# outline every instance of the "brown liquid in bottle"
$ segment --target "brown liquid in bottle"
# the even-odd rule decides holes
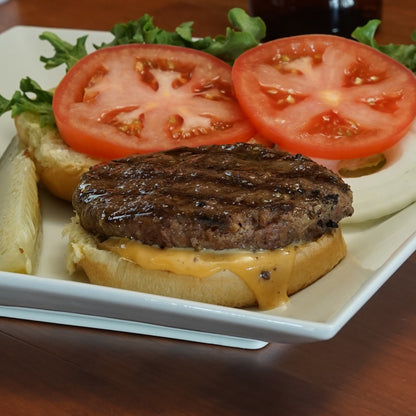
[[[370,20],[376,18],[381,19],[382,0],[249,0],[250,15],[262,17],[267,26],[267,36],[265,40],[303,34],[321,33],[338,35],[346,37],[350,37],[354,29],[358,26],[364,25]]]

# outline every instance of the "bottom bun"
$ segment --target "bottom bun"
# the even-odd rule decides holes
[[[54,195],[68,201],[72,201],[72,194],[82,175],[86,171],[92,166],[101,162],[101,160],[93,158],[73,150],[63,141],[57,129],[51,126],[41,127],[39,116],[26,111],[14,119],[19,138],[26,146],[35,164],[40,183]]]
[[[272,303],[258,299],[246,283],[237,275],[227,270],[220,271],[208,277],[197,277],[186,275],[179,275],[165,270],[148,270],[114,252],[98,248],[98,240],[82,228],[75,218],[64,230],[69,239],[69,248],[67,262],[67,268],[72,274],[79,266],[84,270],[90,282],[95,284],[148,293],[232,307],[242,307],[259,306],[263,309],[270,309],[286,301],[288,297],[309,285],[324,275],[337,265],[346,256],[346,246],[341,232],[339,228],[315,241],[293,247],[295,255],[288,282],[283,281],[282,285],[279,289],[280,293]]]

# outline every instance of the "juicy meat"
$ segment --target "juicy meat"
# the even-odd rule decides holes
[[[335,227],[343,217],[352,215],[352,194],[348,185],[338,176],[329,170],[300,155],[294,155],[256,145],[239,143],[231,145],[206,146],[193,148],[179,148],[164,152],[132,156],[95,166],[85,173],[73,196],[73,205],[83,227],[88,231],[104,239],[111,236],[132,238],[149,245],[157,245],[161,247],[187,247],[217,249],[237,248],[253,250],[278,248],[293,243],[313,240]]]

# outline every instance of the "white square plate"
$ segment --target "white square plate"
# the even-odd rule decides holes
[[[41,192],[43,216],[43,243],[39,268],[35,276],[30,276],[0,272],[0,315],[9,317],[137,333],[246,348],[259,348],[270,342],[297,343],[328,339],[334,336],[343,326],[416,249],[416,204],[412,204],[397,214],[376,222],[357,225],[343,225],[343,231],[348,247],[347,257],[332,271],[317,282],[292,297],[287,305],[268,311],[259,311],[255,309],[235,309],[97,286],[69,277],[65,269],[66,242],[61,235],[62,229],[72,215],[72,209],[70,205]],[[88,34],[88,45],[113,39],[111,33],[31,27],[14,27],[0,35],[0,59],[2,63],[0,81],[0,94],[9,98],[18,87],[21,77],[30,76],[45,88],[54,87],[64,74],[64,67],[46,71],[38,57],[54,55],[51,46],[37,37],[45,30],[51,30],[69,42],[74,42],[77,37]],[[9,116],[0,117],[0,153],[1,155],[16,132]]]

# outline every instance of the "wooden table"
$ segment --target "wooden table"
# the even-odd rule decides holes
[[[409,259],[333,340],[324,342],[300,345],[271,344],[257,352],[135,335],[6,319],[0,319],[0,414],[5,415],[199,415],[363,415],[392,416],[416,414],[416,254]],[[147,12],[154,16],[156,24],[171,30],[182,21],[195,20],[195,36],[212,35],[224,32],[227,10],[234,5],[246,6],[245,1],[217,0],[196,1],[78,0],[65,1],[49,0],[12,0],[0,7],[0,32],[14,25],[31,25],[99,29],[109,29],[116,22],[134,19]],[[383,25],[378,37],[380,42],[408,42],[410,34],[416,26],[416,5],[414,0],[385,0]]]

